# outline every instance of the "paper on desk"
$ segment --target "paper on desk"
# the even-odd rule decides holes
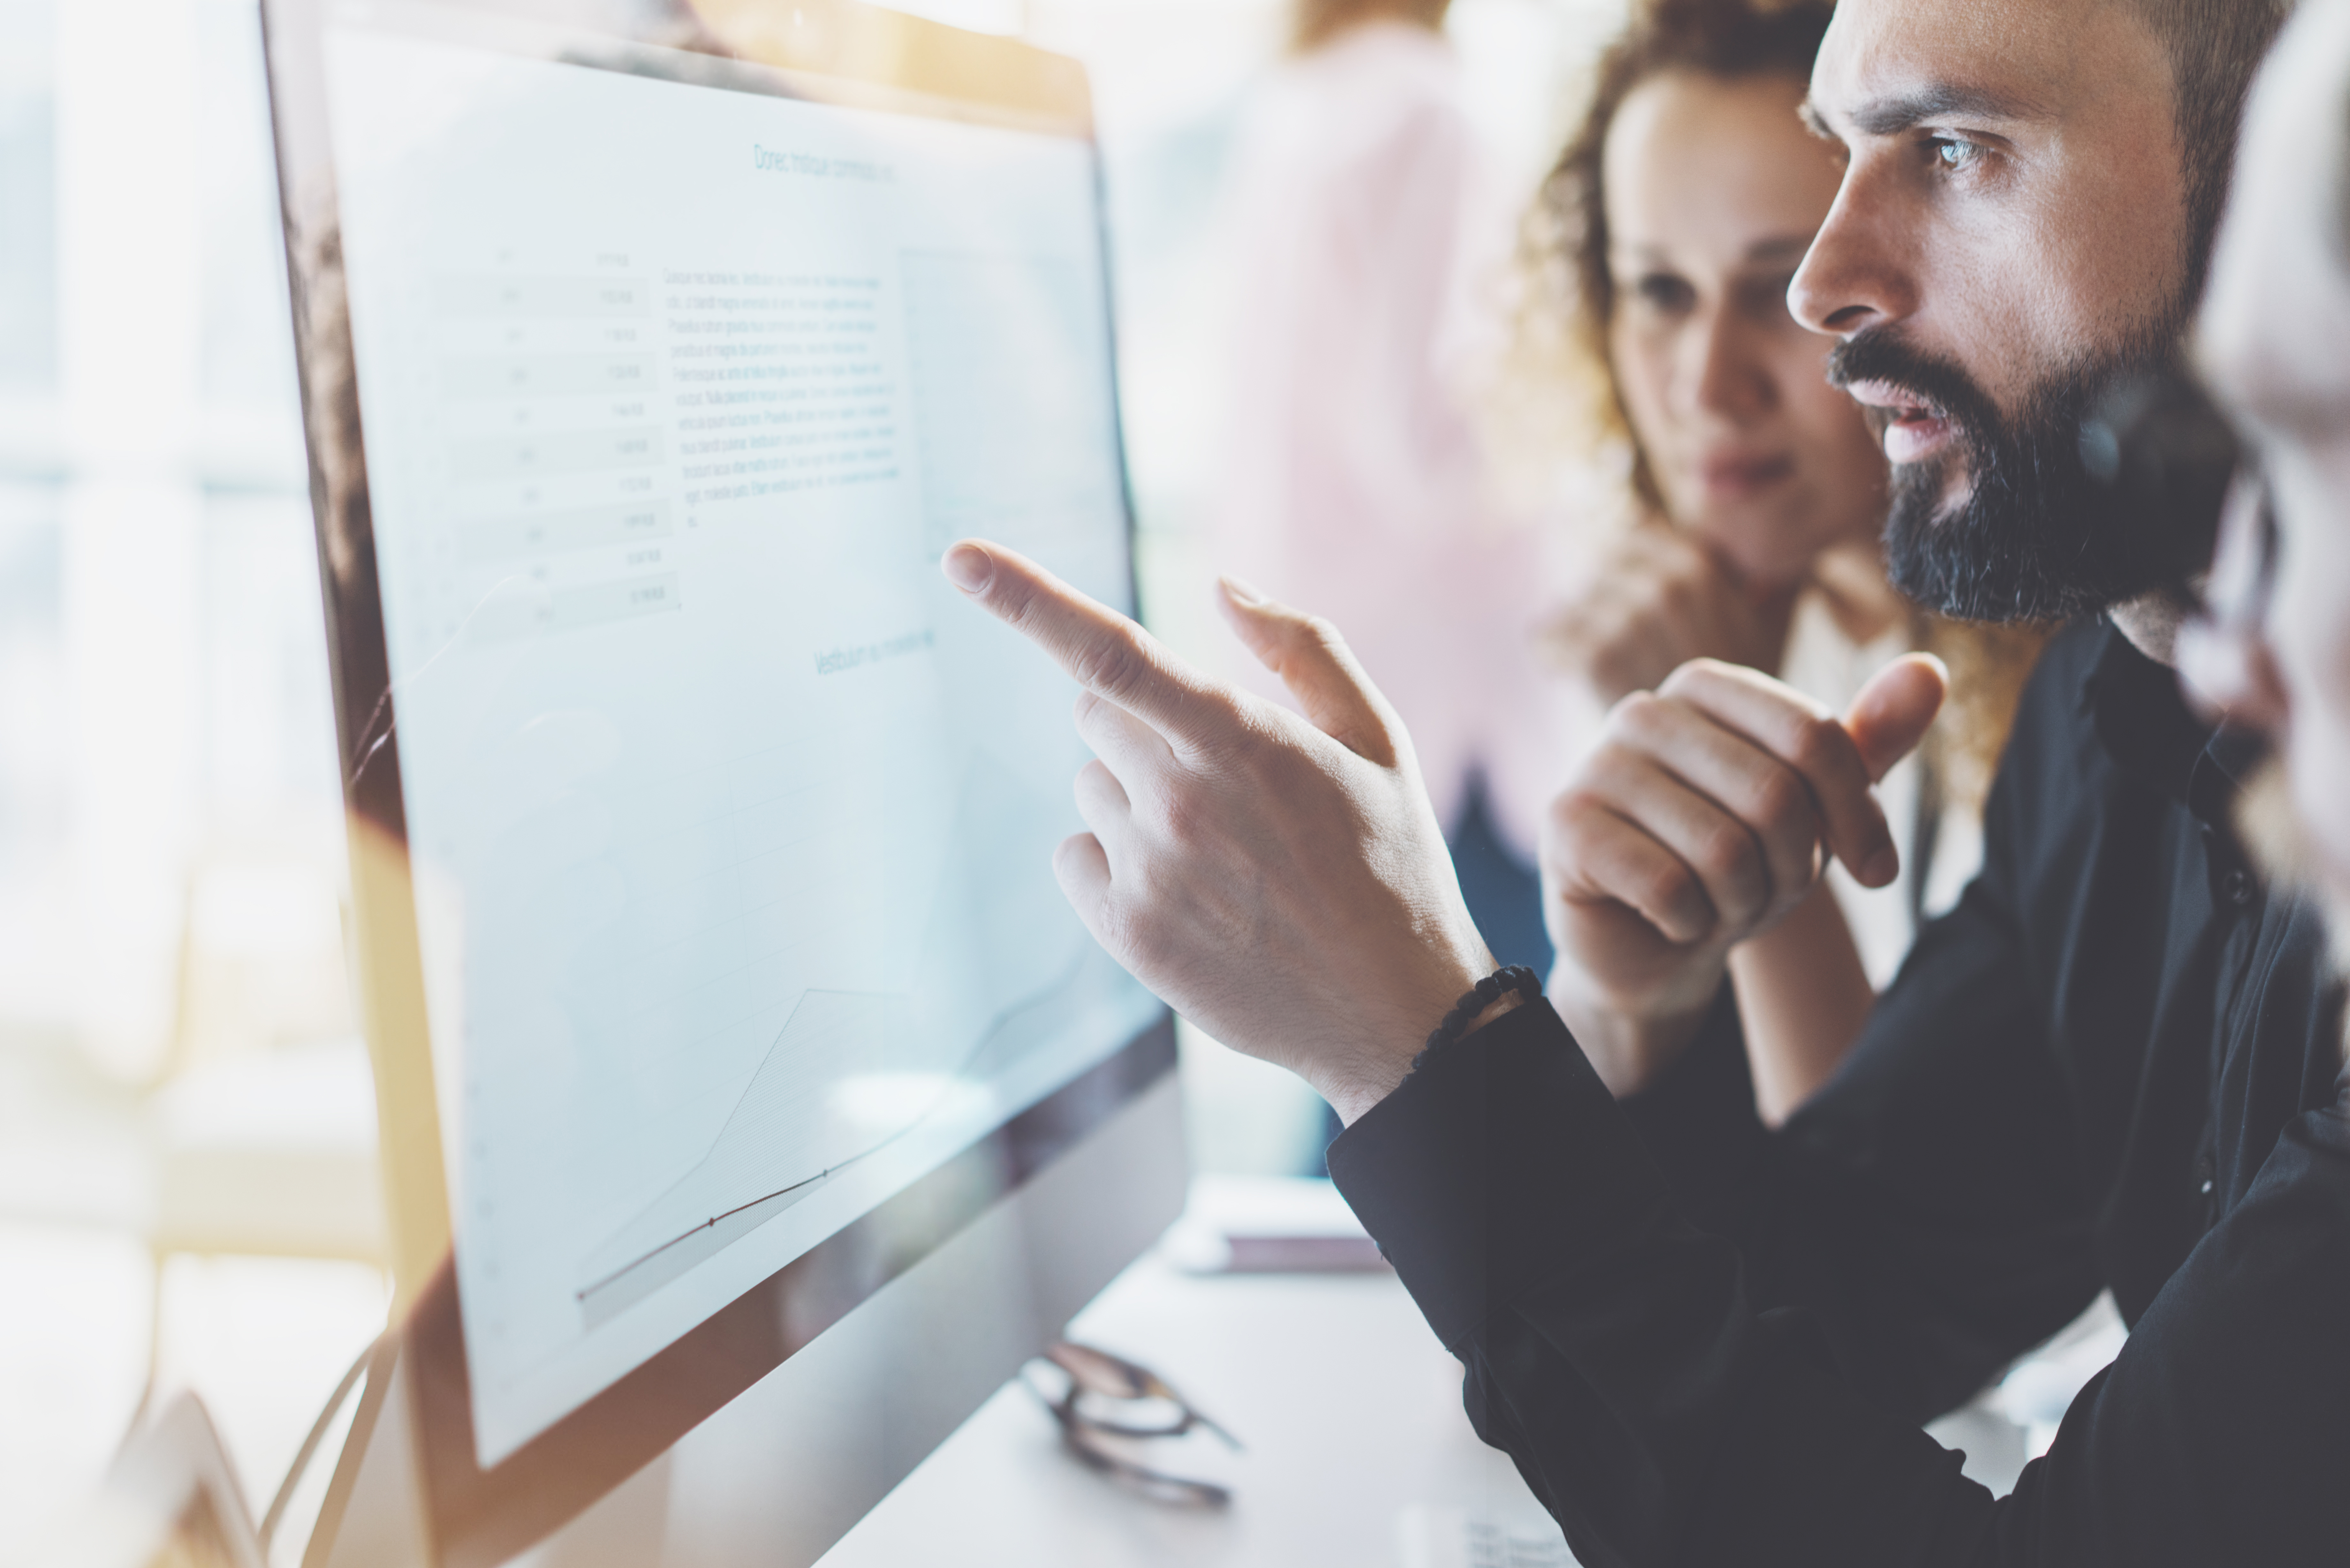
[[[1194,1180],[1188,1210],[1161,1242],[1162,1254],[1178,1269],[1196,1274],[1384,1272],[1388,1266],[1332,1183],[1326,1179],[1202,1175]]]
[[[1544,1517],[1497,1517],[1463,1508],[1415,1505],[1403,1510],[1398,1519],[1397,1547],[1399,1568],[1579,1568],[1555,1522]]]

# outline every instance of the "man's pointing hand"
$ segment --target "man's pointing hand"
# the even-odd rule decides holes
[[[1222,607],[1243,642],[1289,687],[1305,719],[1205,677],[1135,624],[1002,545],[967,541],[947,552],[942,570],[962,591],[1035,642],[1080,684],[1076,725],[1097,757],[1076,779],[1077,806],[1089,830],[1062,844],[1055,866],[1065,893],[1097,940],[1151,989],[1218,1040],[1299,1073],[1350,1123],[1399,1084],[1425,1037],[1459,998],[1496,966],[1470,918],[1404,730],[1333,628],[1227,582]]]

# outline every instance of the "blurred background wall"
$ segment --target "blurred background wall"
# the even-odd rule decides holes
[[[340,810],[254,0],[0,0],[0,1533],[97,1474],[154,1366],[205,1392],[263,1499],[327,1388],[380,1324],[385,1295],[370,1253],[367,1077],[348,1017],[339,919]],[[1092,67],[1113,206],[1127,411],[1148,613],[1180,648],[1220,636],[1197,593],[1201,514],[1216,462],[1219,322],[1234,283],[1217,265],[1228,146],[1250,92],[1281,54],[1285,19],[1280,0],[925,0],[904,7],[973,29],[1022,34]],[[1622,13],[1622,0],[1457,0],[1449,26],[1486,132],[1516,190],[1531,191],[1565,124],[1572,80]],[[1294,1082],[1195,1040],[1185,1054],[1200,1163],[1210,1169],[1290,1171],[1310,1154],[1320,1107]],[[253,1212],[255,1191],[313,1194],[311,1210]]]

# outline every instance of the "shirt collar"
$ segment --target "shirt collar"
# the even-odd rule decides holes
[[[2189,708],[2174,670],[2145,656],[2110,622],[2104,628],[2104,642],[2085,682],[2082,701],[2106,750],[2123,770],[2176,798],[2201,821],[2223,831],[2230,830],[2234,805],[2242,784],[2266,753],[2265,742],[2251,732],[2199,720]]]

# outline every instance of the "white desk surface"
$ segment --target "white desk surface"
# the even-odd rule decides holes
[[[1227,1568],[1394,1568],[1399,1511],[1412,1504],[1467,1508],[1514,1521],[1542,1514],[1508,1460],[1476,1439],[1461,1406],[1461,1374],[1394,1275],[1191,1276],[1152,1253],[1131,1267],[1072,1324],[1071,1336],[1144,1363],[1236,1435],[1246,1449],[1228,1458],[1207,1438],[1185,1438],[1164,1468],[1231,1484],[1235,1501],[1222,1511],[1180,1509],[1140,1497],[1083,1466],[1062,1448],[1055,1422],[1017,1384],[1000,1391],[824,1558],[824,1568],[890,1568],[951,1563],[961,1568],[1109,1568],[1212,1563]]]

